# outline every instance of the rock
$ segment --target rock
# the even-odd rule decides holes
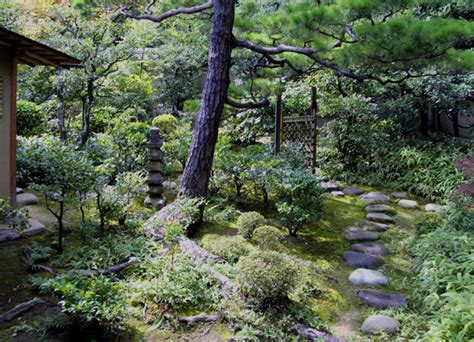
[[[379,237],[378,233],[374,232],[369,232],[357,227],[349,227],[349,228],[345,230],[343,235],[346,240],[351,241],[375,241],[379,239]]]
[[[387,205],[383,204],[373,204],[365,207],[365,210],[368,212],[385,212],[387,213],[394,212],[394,209]]]
[[[19,316],[25,312],[28,311],[35,306],[41,304],[45,303],[44,301],[38,298],[33,298],[32,300],[19,304],[12,309],[1,315],[0,316],[0,323],[6,322],[11,320]]]
[[[35,205],[39,203],[39,201],[37,197],[34,194],[28,193],[17,194],[17,204],[18,206]]]
[[[354,251],[378,256],[386,255],[387,253],[385,246],[383,244],[375,242],[366,242],[364,243],[359,243],[351,245],[351,249]]]
[[[355,225],[366,230],[370,231],[379,232],[383,232],[387,230],[389,226],[388,224],[376,222],[364,221],[358,221]]]
[[[308,341],[314,341],[335,342],[345,342],[345,341],[331,335],[312,328],[307,327],[301,324],[300,323],[297,327],[297,332],[300,338],[301,338]]]
[[[365,286],[385,286],[389,283],[387,279],[381,272],[364,268],[359,268],[354,270],[349,277],[349,280],[352,284],[360,286],[360,285]]]
[[[164,181],[163,183],[163,187],[168,190],[173,190],[178,188],[178,186],[176,182],[170,181]]]
[[[359,290],[358,295],[359,299],[365,304],[371,307],[379,309],[396,308],[401,308],[406,306],[406,299],[402,295],[395,293],[391,292],[387,292],[369,289]]]
[[[360,199],[365,202],[368,203],[376,203],[387,202],[391,202],[390,198],[386,195],[382,193],[378,192],[369,192],[371,193],[364,194],[360,196]]]
[[[441,206],[437,204],[431,203],[425,205],[425,211],[430,212],[439,212],[441,210]]]
[[[320,185],[321,188],[327,192],[338,191],[340,190],[338,186],[335,184],[331,182],[321,182]]]
[[[392,192],[391,195],[396,198],[401,199],[408,197],[406,196],[408,195],[404,192]]]
[[[21,194],[25,191],[21,188],[19,187],[16,187],[16,194]]]
[[[393,223],[395,223],[395,219],[392,217],[384,213],[369,213],[366,215],[366,219],[378,222]]]
[[[393,334],[397,332],[400,326],[399,321],[390,317],[381,315],[371,315],[365,319],[362,325],[361,329],[364,333],[369,334],[378,334],[380,333]]]
[[[342,254],[348,266],[356,268],[375,268],[381,265],[383,261],[380,257],[368,254],[360,253],[351,251],[347,251]]]
[[[332,196],[337,197],[344,197],[345,195],[345,193],[341,191],[332,191],[331,194]]]
[[[43,232],[44,230],[45,232],[45,227],[43,224],[36,220],[30,218],[29,220],[28,218],[28,225],[29,227],[22,232],[22,235],[27,237],[35,235]]]
[[[357,196],[365,193],[366,192],[362,189],[357,187],[346,187],[343,191],[346,195],[353,196]]]
[[[416,201],[412,200],[403,199],[398,202],[398,206],[405,209],[415,209],[418,205],[418,203]]]
[[[0,231],[0,242],[3,242],[16,240],[20,238],[19,234],[15,231],[10,229],[3,229],[1,230]]]

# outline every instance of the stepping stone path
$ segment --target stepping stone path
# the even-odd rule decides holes
[[[21,207],[21,206],[32,205],[37,205],[39,202],[38,198],[33,194],[29,193],[22,193],[17,195],[17,205]]]
[[[378,334],[380,333],[393,334],[397,332],[400,326],[399,321],[390,317],[382,315],[372,315],[367,317],[363,323],[361,329],[364,333],[369,334]]]
[[[375,241],[379,239],[379,237],[378,233],[374,232],[369,232],[357,227],[348,227],[344,232],[344,238],[349,241]]]
[[[347,265],[354,268],[375,268],[379,266],[383,263],[382,259],[380,257],[368,254],[351,251],[347,251],[343,253],[343,257]]]
[[[387,230],[389,226],[388,224],[376,222],[364,221],[358,221],[357,223],[356,221],[356,226],[364,229],[370,231],[379,232],[383,232]]]
[[[3,229],[1,230],[0,231],[0,242],[3,242],[16,240],[20,238],[20,236],[16,231],[9,229]]]
[[[343,191],[346,195],[353,196],[357,196],[365,193],[365,191],[364,190],[357,187],[346,187]]]
[[[366,215],[366,219],[378,222],[389,223],[395,223],[395,219],[391,216],[388,215],[384,213],[369,213]]]
[[[431,203],[425,205],[425,211],[428,212],[439,212],[441,210],[441,206],[437,204]]]
[[[321,181],[320,186],[323,190],[327,192],[338,191],[340,190],[338,186],[336,184],[329,182],[322,182]]]
[[[22,236],[26,236],[27,237],[39,234],[45,231],[45,226],[37,220],[29,218],[31,219],[28,219],[28,223],[29,227],[22,232]]]
[[[365,210],[368,212],[383,212],[390,213],[394,211],[391,207],[385,204],[374,204],[366,206]]]
[[[365,304],[371,307],[379,309],[398,308],[402,308],[406,306],[406,300],[403,296],[396,293],[391,292],[387,292],[369,289],[359,290],[358,295],[359,299]]]
[[[398,202],[398,206],[405,209],[414,209],[418,207],[418,203],[416,201],[412,200],[403,199]]]
[[[351,245],[351,249],[354,251],[361,253],[365,253],[377,256],[382,256],[387,254],[386,248],[383,244],[376,242],[365,242],[363,243],[359,243]]]
[[[349,277],[349,281],[353,284],[359,286],[385,286],[389,283],[387,279],[381,272],[369,269],[363,268],[359,268],[353,271]]]
[[[332,191],[331,194],[332,196],[337,197],[344,197],[345,195],[345,193],[341,191]]]
[[[378,192],[369,192],[369,193],[361,195],[360,198],[363,201],[367,203],[387,203],[391,202],[391,201],[390,197],[382,193]]]
[[[391,195],[396,198],[401,199],[408,197],[406,196],[408,195],[404,192],[392,192]]]

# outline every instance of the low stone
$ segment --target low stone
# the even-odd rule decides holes
[[[373,204],[365,207],[365,210],[368,212],[384,212],[389,213],[394,212],[394,209],[389,206],[385,204]]]
[[[383,244],[376,242],[366,242],[364,243],[359,243],[351,245],[351,249],[354,251],[378,256],[386,255],[387,253],[385,246]]]
[[[387,223],[395,223],[395,219],[391,216],[388,215],[384,213],[369,213],[366,215],[366,219],[378,222]]]
[[[388,280],[381,272],[369,269],[363,268],[359,268],[354,270],[349,277],[349,280],[352,284],[360,286],[384,286],[388,285]]]
[[[27,237],[42,233],[43,232],[45,231],[45,226],[40,222],[36,220],[30,218],[29,220],[28,218],[28,228],[23,231],[22,234],[22,235]]]
[[[399,321],[390,317],[382,315],[371,315],[365,319],[361,327],[362,331],[367,334],[378,334],[380,333],[393,334],[397,332],[400,326]]]
[[[342,254],[348,266],[355,268],[375,268],[379,266],[383,263],[382,259],[380,257],[368,254],[354,252],[352,251],[347,251]]]
[[[165,189],[172,190],[177,189],[178,187],[177,183],[172,181],[165,181],[164,183],[163,181],[163,186]]]
[[[0,231],[0,242],[3,242],[16,240],[20,238],[19,234],[15,231],[10,229],[3,229],[1,230]]]
[[[437,204],[431,203],[425,205],[425,211],[430,212],[439,212],[441,210],[441,206]]]
[[[343,235],[346,240],[351,241],[375,241],[379,239],[379,237],[378,233],[374,232],[369,232],[357,227],[349,227],[344,231]]]
[[[345,195],[345,193],[341,191],[332,191],[331,194],[332,196],[337,197],[344,197]]]
[[[16,187],[16,194],[20,194],[24,192],[25,191],[21,188],[19,187]]]
[[[331,182],[322,182],[321,181],[320,186],[323,190],[327,192],[338,191],[340,190],[338,186],[335,184]]]
[[[376,203],[391,202],[390,197],[382,193],[378,192],[369,192],[371,193],[364,194],[360,196],[360,199],[365,202],[368,203]]]
[[[357,187],[346,187],[343,191],[346,195],[353,196],[357,196],[365,193],[366,192],[362,189]]]
[[[402,295],[395,293],[391,292],[387,292],[369,289],[366,289],[358,291],[358,296],[361,301],[368,306],[380,309],[397,308],[401,308],[406,306],[406,299]]]
[[[21,193],[16,196],[17,198],[17,205],[20,206],[33,205],[37,205],[39,202],[38,198],[33,194],[29,193]]]
[[[383,232],[387,230],[389,226],[388,224],[376,222],[366,221],[358,221],[355,225],[366,230],[370,231],[379,232]]]
[[[408,197],[406,196],[408,195],[404,192],[392,192],[391,195],[396,198],[401,199]]]
[[[403,199],[398,202],[398,206],[405,209],[415,209],[418,205],[417,201],[411,200]]]

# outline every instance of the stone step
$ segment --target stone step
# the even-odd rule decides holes
[[[387,254],[386,248],[383,244],[376,242],[367,242],[363,243],[359,243],[351,245],[351,249],[356,252],[369,254],[378,256],[382,256]]]
[[[384,213],[369,213],[366,215],[366,219],[369,220],[377,222],[388,223],[395,223],[395,218]]]
[[[398,202],[398,206],[404,209],[415,209],[419,206],[418,205],[417,201],[404,199],[402,199]]]
[[[362,253],[351,251],[347,251],[343,253],[343,257],[347,265],[354,268],[376,268],[380,266],[384,261],[378,256]]]
[[[17,195],[17,205],[21,207],[21,206],[32,205],[37,205],[39,202],[38,198],[33,194],[29,193],[22,193]]]
[[[400,326],[399,321],[390,317],[382,315],[371,315],[365,319],[361,327],[362,332],[369,334],[378,334],[382,333],[389,334],[393,334],[397,332]]]
[[[337,197],[344,197],[345,195],[345,193],[341,191],[332,191],[331,194],[332,196]]]
[[[388,280],[381,272],[369,269],[363,268],[359,268],[354,270],[349,277],[349,281],[353,284],[359,286],[384,286],[388,285]]]
[[[9,229],[1,229],[0,232],[0,243],[3,242],[11,241],[16,240],[20,238],[20,236],[16,231]]]
[[[379,234],[375,232],[369,232],[362,229],[358,227],[350,227],[345,230],[343,235],[346,240],[351,241],[375,241],[379,239]]]
[[[327,192],[338,191],[340,190],[338,186],[335,184],[331,182],[322,182],[321,181],[320,186],[323,190]]]
[[[391,292],[387,292],[369,289],[365,289],[358,291],[358,297],[365,305],[379,309],[397,308],[401,308],[406,306],[406,301],[405,297],[399,294]]]
[[[28,219],[28,228],[26,229],[22,232],[22,236],[26,236],[27,237],[39,234],[45,231],[45,226],[40,222],[34,219],[30,219],[32,218]]]
[[[358,221],[357,223],[356,221],[356,226],[368,231],[378,232],[382,232],[386,231],[389,227],[389,225],[384,223],[375,222],[367,221]]]
[[[365,210],[370,213],[374,212],[393,213],[396,211],[391,207],[385,204],[373,204],[365,207]]]
[[[369,193],[361,195],[360,198],[363,201],[367,203],[387,203],[391,202],[391,201],[390,197],[385,194],[378,192],[369,192]]]
[[[391,195],[396,198],[401,199],[408,197],[406,196],[408,195],[404,192],[392,192]]]
[[[426,212],[439,212],[441,210],[441,206],[437,204],[431,203],[427,204],[426,204],[424,209],[425,209]]]
[[[357,187],[345,187],[343,191],[346,195],[351,196],[357,196],[365,193],[366,192],[362,189]]]

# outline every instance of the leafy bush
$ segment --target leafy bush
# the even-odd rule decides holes
[[[265,223],[265,219],[260,213],[256,212],[245,212],[238,217],[237,224],[239,234],[249,241],[251,239],[255,229],[260,226],[261,226]]]
[[[27,137],[35,135],[42,134],[46,128],[46,113],[40,106],[33,102],[29,102],[24,100],[17,100],[17,110],[16,114],[17,126],[17,134],[21,136]]]
[[[190,125],[185,123],[181,123],[181,125],[174,130],[165,141],[163,147],[163,151],[165,155],[165,165],[170,164],[175,161],[179,162],[183,170],[186,164],[188,153],[191,144],[192,138],[192,129]]]
[[[288,295],[297,287],[298,281],[298,269],[295,265],[294,260],[285,254],[272,251],[255,251],[246,257],[242,257],[237,264],[237,285],[240,291],[251,300],[259,304],[269,303],[273,303],[288,299]]]
[[[244,256],[249,254],[250,249],[245,239],[241,236],[218,236],[214,238],[210,237],[203,241],[204,248],[208,250],[212,253],[217,255],[223,258],[230,263],[234,263],[238,261],[241,256]]]
[[[10,206],[10,201],[4,198],[0,198],[0,223],[8,223],[10,227],[18,231],[21,231],[27,228],[28,224],[28,220],[29,216],[28,209],[24,208],[15,208]]]
[[[178,128],[179,124],[179,123],[178,119],[174,116],[170,114],[163,114],[155,117],[152,122],[152,125],[158,128],[159,128],[160,132],[166,136],[170,135],[171,134]]]
[[[281,242],[284,238],[284,234],[277,228],[273,226],[265,225],[267,226],[262,226],[257,228],[254,232],[252,238],[252,242],[256,243],[259,246],[264,249],[277,249]]]

